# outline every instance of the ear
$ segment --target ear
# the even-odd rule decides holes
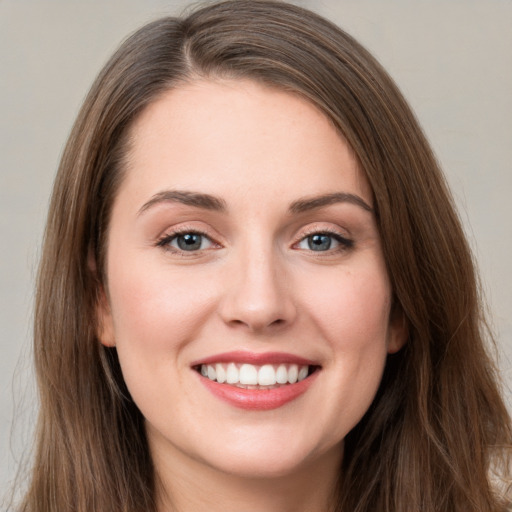
[[[96,261],[91,250],[90,249],[88,256],[88,264],[90,272],[93,274],[97,289],[96,292],[96,298],[94,308],[96,336],[102,345],[109,347],[115,347],[115,340],[113,323],[111,310],[105,289],[98,276]]]
[[[113,322],[111,310],[103,285],[99,285],[96,307],[96,335],[101,344],[107,347],[115,347],[115,339]]]
[[[399,351],[406,343],[409,335],[409,330],[405,315],[401,306],[398,302],[394,301],[390,315],[388,335],[388,343],[387,350],[388,354],[393,354]]]

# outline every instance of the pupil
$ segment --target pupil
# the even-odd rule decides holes
[[[201,245],[201,235],[192,233],[188,234],[182,235],[177,238],[177,242],[180,249],[187,251],[195,250],[200,249]]]
[[[310,249],[315,251],[319,251],[326,250],[330,249],[331,243],[331,238],[329,235],[321,234],[317,234],[309,237],[308,240],[308,244]]]

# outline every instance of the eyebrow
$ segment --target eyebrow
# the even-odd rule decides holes
[[[149,209],[158,204],[169,202],[172,203],[177,203],[213,211],[226,212],[227,208],[226,202],[222,199],[212,195],[188,191],[170,190],[166,190],[156,194],[139,209],[138,214],[139,216]],[[360,196],[348,193],[339,192],[303,198],[291,203],[289,210],[292,213],[302,213],[338,203],[349,203],[358,206],[366,211],[373,213],[373,208],[364,201]]]
[[[214,211],[225,212],[227,208],[225,201],[217,197],[207,194],[186,191],[172,190],[166,190],[156,194],[140,208],[138,215],[140,215],[152,207],[158,204],[170,202],[171,203],[178,203],[186,205]]]
[[[340,193],[333,193],[310,197],[308,197],[295,201],[291,204],[289,209],[291,213],[301,213],[338,203],[349,203],[360,207],[366,211],[373,213],[374,209],[359,196],[354,194],[338,192]]]

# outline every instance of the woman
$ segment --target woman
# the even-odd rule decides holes
[[[332,24],[305,10],[282,3],[242,0],[210,5],[182,19],[168,18],[147,25],[125,42],[97,78],[77,120],[61,162],[49,214],[37,293],[35,347],[41,402],[37,447],[31,484],[20,511],[186,511],[190,510],[505,511],[510,424],[496,384],[495,367],[487,354],[487,338],[471,256],[442,175],[414,117],[391,79],[361,46]]]

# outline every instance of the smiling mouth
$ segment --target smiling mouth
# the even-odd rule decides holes
[[[203,364],[194,366],[194,369],[204,377],[211,381],[243,389],[256,390],[265,390],[274,389],[295,384],[304,380],[320,369],[320,367],[315,365],[283,364],[269,364],[257,365],[246,363],[240,363],[231,362],[227,363]]]
[[[245,351],[232,351],[214,355],[194,362],[191,366],[207,390],[219,399],[239,409],[249,411],[266,411],[279,408],[305,394],[311,387],[323,368],[314,361],[292,354],[277,352],[258,353]]]

